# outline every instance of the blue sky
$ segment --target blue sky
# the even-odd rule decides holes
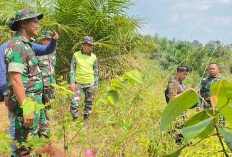
[[[133,6],[129,12],[129,14],[143,18],[144,18],[147,23],[144,28],[139,31],[143,34],[148,34],[153,35],[157,33],[162,37],[166,37],[169,39],[176,38],[176,40],[185,40],[190,41],[197,40],[205,45],[209,40],[219,40],[225,44],[232,44],[232,0],[132,0],[135,2],[135,6]]]

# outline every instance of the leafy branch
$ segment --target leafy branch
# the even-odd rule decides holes
[[[192,146],[187,144],[193,139],[196,138],[202,138],[198,142],[193,145],[194,146],[206,139],[212,136],[217,136],[219,140],[220,144],[222,148],[222,152],[227,156],[229,156],[227,151],[225,148],[224,143],[222,139],[224,138],[225,143],[226,143],[230,150],[232,150],[232,134],[224,130],[222,126],[218,127],[219,113],[229,122],[232,123],[232,116],[231,118],[232,110],[229,105],[230,99],[232,96],[232,84],[226,81],[222,80],[213,84],[210,90],[212,95],[211,102],[213,107],[208,110],[203,110],[202,112],[198,113],[185,122],[185,126],[182,130],[185,141],[185,145],[170,153],[166,156],[173,155],[178,156],[182,150],[187,146]],[[168,127],[171,122],[178,116],[187,109],[193,106],[197,101],[200,96],[194,90],[190,89],[176,98],[170,102],[163,112],[161,119],[161,128],[160,126],[161,131],[165,131]],[[209,135],[215,130],[216,130],[216,134]],[[215,113],[216,108],[219,110]]]

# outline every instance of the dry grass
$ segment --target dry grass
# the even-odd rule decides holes
[[[8,116],[8,112],[4,102],[0,102],[0,109],[1,113],[0,111],[0,118],[1,116],[0,121],[0,131],[6,133],[8,132],[9,123]]]
[[[144,70],[144,66],[148,63],[142,58],[144,57],[135,57],[135,56],[131,54],[127,54],[129,55],[116,56],[104,58],[100,58],[98,61],[99,74],[99,78],[104,79],[108,79],[117,78],[124,74],[125,71],[130,71],[136,69],[140,71]]]
[[[4,102],[0,102],[0,112],[1,110],[0,115],[1,118],[0,119],[0,132],[8,133],[9,123],[8,116],[8,112]],[[0,152],[0,157],[7,157],[6,153],[5,155]]]

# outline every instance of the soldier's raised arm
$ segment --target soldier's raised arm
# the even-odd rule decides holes
[[[36,56],[46,55],[50,54],[54,52],[57,46],[57,44],[59,37],[57,32],[55,31],[54,30],[51,34],[50,32],[51,36],[51,40],[48,45],[43,45],[37,44],[32,42],[31,44],[33,45],[35,52]]]

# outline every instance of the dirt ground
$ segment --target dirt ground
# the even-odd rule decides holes
[[[9,123],[8,116],[8,112],[4,102],[0,102],[0,132],[8,133],[6,132],[8,132]]]
[[[4,102],[0,102],[0,132],[8,133],[9,123],[8,116],[8,112]],[[6,157],[10,155],[2,154],[0,151],[0,157]]]

